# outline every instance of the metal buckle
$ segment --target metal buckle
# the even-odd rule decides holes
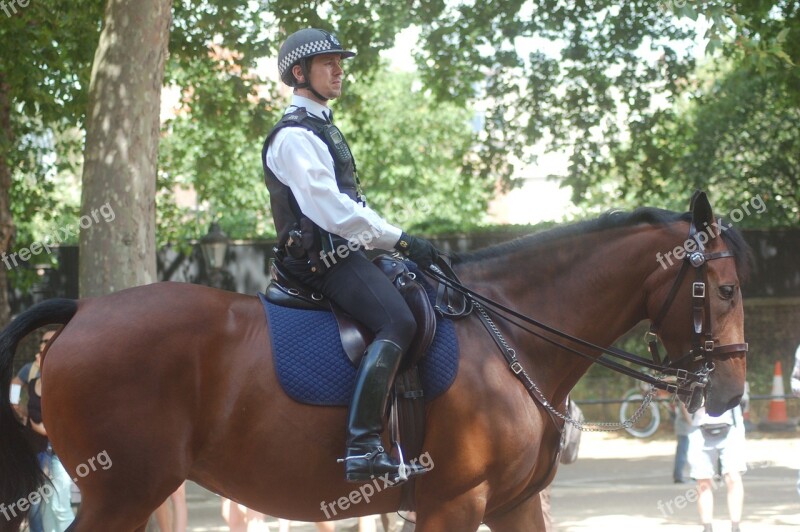
[[[705,290],[705,282],[694,282],[692,286],[692,297],[697,298],[705,298],[706,293]]]
[[[698,252],[693,252],[687,256],[690,263],[693,267],[697,267],[702,266],[705,262],[705,257],[704,253],[697,251]]]
[[[714,350],[714,341],[712,340],[708,340],[704,342],[704,350],[707,352],[713,352]]]
[[[518,361],[514,361],[511,365],[510,363],[510,369],[517,375],[523,371],[522,367]]]

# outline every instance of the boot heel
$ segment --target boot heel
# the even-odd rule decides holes
[[[371,481],[378,477],[371,475],[367,474],[369,473],[354,472],[352,473],[345,473],[345,481],[352,483],[363,483]]]

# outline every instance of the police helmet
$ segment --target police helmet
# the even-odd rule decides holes
[[[279,52],[278,61],[278,67],[281,80],[288,85],[294,87],[296,83],[292,71],[293,66],[308,58],[318,55],[332,53],[339,53],[343,59],[355,56],[355,52],[344,49],[334,35],[321,29],[307,28],[296,32],[290,35],[282,45]]]

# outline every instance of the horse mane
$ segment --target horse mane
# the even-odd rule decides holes
[[[680,222],[690,222],[692,218],[691,212],[676,212],[653,207],[641,207],[631,211],[611,210],[604,213],[597,218],[559,226],[524,236],[486,248],[466,253],[453,253],[452,258],[454,264],[463,264],[501,256],[521,250],[526,250],[578,235],[645,224],[656,226]],[[742,283],[749,278],[753,258],[751,249],[739,231],[723,218],[719,218],[719,226],[727,229],[721,232],[721,236],[734,257],[739,278]],[[715,233],[720,230],[715,228]]]

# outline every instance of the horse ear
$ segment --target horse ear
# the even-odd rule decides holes
[[[694,209],[695,202],[698,197],[698,196],[706,194],[704,192],[698,189],[696,189],[692,195],[690,199],[690,202],[689,211],[693,211]]]
[[[701,230],[705,227],[713,225],[715,220],[712,208],[705,192],[698,190],[693,194],[690,203],[690,209],[692,213],[692,222],[697,230]]]

